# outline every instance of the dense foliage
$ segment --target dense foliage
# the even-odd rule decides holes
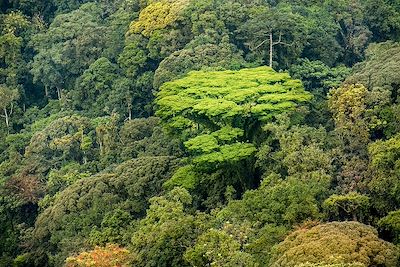
[[[156,266],[175,267],[190,266],[390,267],[399,266],[400,215],[400,3],[388,0],[95,0],[0,0],[0,266],[54,267],[63,266]]]

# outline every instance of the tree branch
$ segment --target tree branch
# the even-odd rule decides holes
[[[12,115],[13,111],[13,107],[14,105],[12,101],[11,104],[10,111],[8,115],[10,117]]]
[[[279,35],[278,41],[274,42],[273,42],[272,46],[274,46],[280,44],[288,46],[292,46],[294,43],[295,42],[289,43],[291,44],[282,41],[282,33],[280,30]]]
[[[268,41],[268,39],[266,39],[263,41],[258,45],[254,48],[250,48],[251,52],[252,51],[256,50]]]

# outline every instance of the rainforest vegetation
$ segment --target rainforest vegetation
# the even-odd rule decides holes
[[[37,0],[1,0],[0,5],[0,267],[13,267],[190,267],[400,267],[400,2],[396,0]]]

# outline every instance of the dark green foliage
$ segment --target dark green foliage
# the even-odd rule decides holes
[[[373,174],[371,181],[370,179],[368,186],[373,193],[375,206],[379,211],[384,214],[389,211],[398,209],[400,202],[398,189],[399,184],[400,166],[400,135],[399,134],[386,141],[378,141],[369,145],[369,152],[371,159],[371,167]]]
[[[320,61],[311,61],[307,59],[303,59],[297,64],[292,66],[289,71],[293,78],[301,79],[306,89],[310,91],[316,91],[316,93],[322,93],[324,96],[331,88],[338,88],[345,79],[350,73],[350,69],[344,66],[342,66],[331,68]]]
[[[145,213],[148,199],[159,192],[164,181],[169,178],[177,163],[176,159],[169,157],[146,157],[129,161],[117,166],[114,170],[79,180],[55,196],[37,219],[33,234],[38,247],[37,249],[42,248],[49,252],[49,256],[53,259],[54,263],[61,263],[68,255],[92,244],[103,244],[107,242],[119,242],[125,244],[129,241],[128,233],[135,219],[142,217]]]
[[[339,58],[343,55],[345,48],[341,47],[338,39],[336,35],[338,31],[339,26],[333,14],[327,8],[317,4],[303,11],[307,14],[303,19],[307,30],[305,34],[306,41],[302,56],[312,61],[320,61],[329,66],[335,65]]]
[[[329,180],[327,177],[320,178],[316,175],[302,178],[290,177],[285,181],[276,176],[272,175],[263,180],[259,188],[255,190],[250,190],[245,193],[242,200],[237,200],[230,202],[226,209],[222,210],[221,216],[229,220],[247,220],[261,223],[261,225],[270,224],[276,224],[290,226],[299,223],[308,218],[315,219],[319,217],[319,212],[318,203],[315,198],[324,191]]]
[[[119,135],[120,136],[121,158],[125,160],[132,158],[147,156],[164,156],[173,155],[179,157],[183,155],[183,148],[180,142],[176,139],[174,139],[165,134],[161,126],[159,125],[160,119],[155,117],[150,117],[146,119],[135,119],[130,121],[126,121],[121,128]]]
[[[265,178],[258,189],[246,191],[241,200],[233,200],[217,215],[217,219],[228,222],[232,222],[236,225],[247,224],[251,225],[251,232],[244,234],[248,237],[245,248],[245,252],[252,254],[255,258],[256,262],[263,266],[269,262],[272,247],[280,241],[282,237],[286,235],[293,226],[307,219],[316,219],[322,216],[319,211],[319,205],[316,200],[317,196],[325,193],[324,191],[329,180],[325,177],[320,179],[317,175],[306,177],[302,179],[295,177],[288,177],[285,182],[275,175],[271,175]]]
[[[244,43],[250,52],[249,56],[253,57],[262,62],[268,63],[270,67],[274,66],[274,57],[278,58],[279,66],[285,68],[291,63],[290,58],[297,58],[303,49],[306,41],[306,30],[305,21],[302,16],[294,12],[290,5],[282,4],[272,8],[261,7],[252,10],[253,12],[249,14],[249,19],[244,22],[239,29],[240,35],[239,39],[243,39]],[[289,57],[285,56],[281,57],[280,54],[290,55]]]
[[[400,83],[398,73],[398,66],[396,63],[399,56],[399,43],[389,41],[383,43],[373,44],[369,47],[366,53],[366,61],[361,63],[354,67],[354,73],[348,78],[348,82],[358,82],[363,84],[372,91],[375,88],[381,87],[384,89],[392,91],[392,102],[396,101],[396,92],[397,88]]]
[[[50,166],[54,167],[58,167],[62,164],[70,161],[74,161],[82,163],[86,162],[88,158],[93,157],[96,149],[94,146],[93,133],[94,128],[91,124],[90,120],[84,117],[74,115],[54,120],[42,130],[37,132],[33,135],[29,144],[26,148],[26,157],[41,158],[49,162]]]
[[[399,119],[399,91],[400,85],[398,65],[399,49],[399,43],[388,41],[388,42],[377,44],[372,44],[368,49],[366,54],[367,58],[366,61],[355,66],[354,72],[347,80],[347,82],[358,82],[364,84],[368,89],[369,95],[365,102],[371,110],[370,115],[372,121],[373,137],[379,138],[382,136],[391,137],[398,131]]]
[[[387,237],[396,244],[399,244],[400,240],[400,214],[399,210],[398,210],[390,212],[387,216],[386,216],[379,220],[378,224],[379,228],[385,235]]]
[[[286,116],[279,116],[276,123],[270,123],[264,126],[264,131],[269,134],[269,137],[263,145],[261,146],[257,155],[257,165],[263,171],[265,176],[275,173],[285,176],[290,175],[299,175],[301,176],[313,174],[322,176],[331,175],[333,170],[332,158],[333,152],[329,145],[329,136],[323,127],[317,128],[302,126],[290,126],[291,120]]]
[[[108,104],[109,97],[112,96],[113,84],[118,77],[117,67],[105,58],[100,58],[92,63],[87,70],[85,70],[81,76],[77,79],[74,91],[72,97],[77,108],[81,110],[85,110],[88,114],[92,114],[95,116],[102,116],[113,111],[113,107]],[[92,105],[91,103],[96,103],[96,105]]]
[[[377,41],[384,41],[388,39],[399,40],[400,28],[400,5],[396,1],[378,0],[366,0],[364,2],[367,21],[368,26],[374,34],[374,39]]]
[[[338,42],[343,48],[343,54],[341,60],[347,65],[351,66],[362,59],[366,48],[371,40],[372,33],[368,27],[364,22],[365,18],[362,2],[349,0],[337,1],[327,0],[329,1],[324,1],[327,6],[326,8],[331,12],[333,12],[335,21],[338,28]]]
[[[400,112],[400,45],[400,3],[391,0],[50,0],[0,0],[0,266],[55,267],[74,264],[119,265],[128,261],[135,266],[257,266],[326,267],[380,267],[397,265],[397,249],[377,237],[399,244],[400,174],[399,152]],[[353,222],[325,223],[330,220],[367,222],[378,230]]]
[[[49,90],[55,90],[59,99],[62,97],[62,91],[73,85],[75,79],[92,63],[101,55],[105,47],[105,40],[107,31],[101,19],[102,13],[102,7],[94,3],[89,3],[84,5],[79,9],[67,14],[57,16],[46,32],[42,32],[33,37],[33,43],[37,53],[34,58],[31,69],[35,81],[41,82],[47,88],[46,95],[53,92]]]
[[[369,97],[365,100],[372,111],[370,115],[373,119],[373,135],[379,138],[383,136],[389,137],[394,135],[398,131],[399,119],[399,104],[398,100],[400,84],[400,79],[398,66],[399,48],[399,43],[389,41],[383,43],[375,44],[371,44],[366,52],[366,59],[364,62],[357,64],[354,68],[353,74],[345,81],[349,83],[362,83],[369,90]]]
[[[345,79],[350,73],[350,68],[344,66],[330,67],[325,64],[321,61],[311,61],[308,59],[302,59],[296,64],[291,66],[289,72],[294,78],[301,79],[305,87],[305,89],[313,93],[315,97],[313,99],[310,106],[310,112],[306,118],[310,125],[316,125],[321,124],[327,127],[332,127],[331,122],[331,115],[328,108],[326,96],[328,91],[334,88],[338,88]]]
[[[163,83],[183,76],[192,70],[199,70],[203,68],[212,67],[216,68],[237,69],[244,65],[244,61],[238,52],[235,53],[235,49],[228,44],[222,44],[218,45],[210,44],[203,44],[205,45],[200,45],[193,48],[189,48],[178,51],[165,58],[160,64],[155,73],[154,82],[154,87],[159,88]]]
[[[165,196],[150,199],[151,204],[147,212],[147,216],[139,222],[139,227],[132,237],[133,264],[136,266],[170,266],[175,267],[182,266],[190,266],[183,258],[183,254],[186,248],[190,246],[195,238],[198,236],[205,224],[203,214],[193,215],[187,212],[187,207],[191,204],[192,200],[191,196],[185,189],[176,187]]]

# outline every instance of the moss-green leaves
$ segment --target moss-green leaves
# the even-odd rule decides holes
[[[354,263],[359,263],[363,266],[384,266],[391,267],[398,266],[398,252],[395,246],[379,238],[375,229],[369,226],[356,222],[333,222],[315,226],[310,229],[299,229],[291,234],[274,249],[271,267],[278,267],[300,266],[307,263],[324,263],[329,266],[329,264],[350,264],[350,266],[358,266]]]

